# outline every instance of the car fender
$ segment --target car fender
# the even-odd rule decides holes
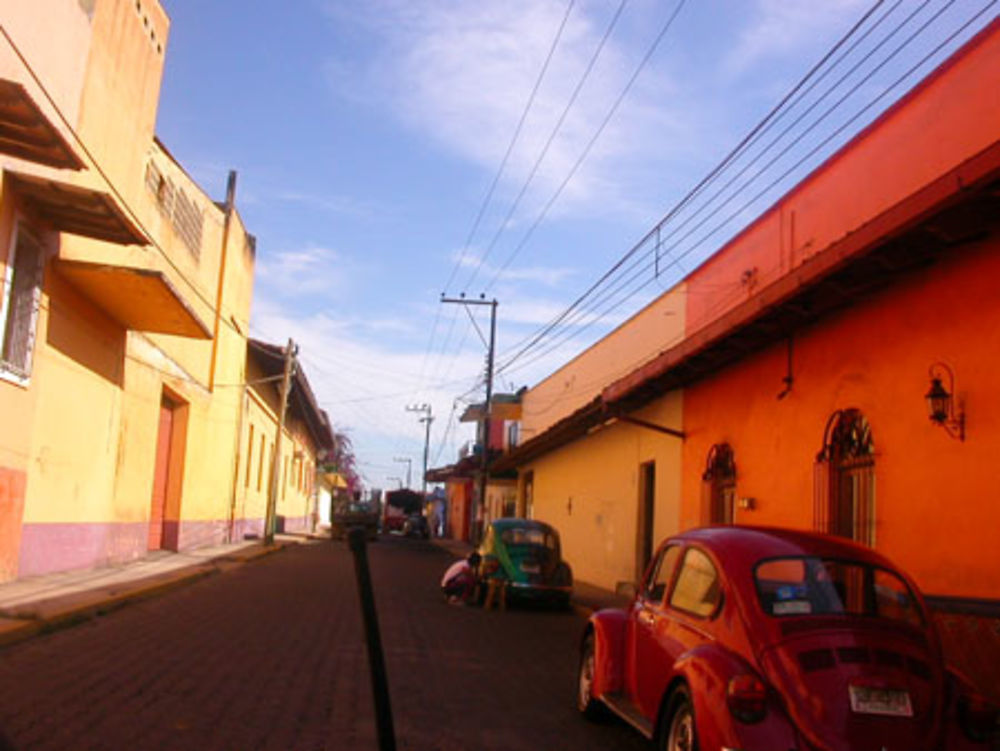
[[[590,618],[582,639],[592,633],[594,638],[595,660],[595,671],[592,687],[592,696],[599,698],[608,693],[621,692],[624,686],[625,645],[628,623],[627,612],[617,609],[606,609],[594,613]]]
[[[737,654],[717,644],[702,644],[683,654],[675,664],[676,680],[672,682],[663,699],[662,707],[668,707],[671,693],[681,680],[687,684],[694,707],[699,744],[700,748],[792,748],[796,746],[796,732],[784,709],[780,696],[769,687],[766,713],[759,722],[748,724],[739,720],[730,712],[726,698],[730,678],[745,674],[754,675],[768,685],[759,672]],[[665,721],[662,712],[658,722]]]

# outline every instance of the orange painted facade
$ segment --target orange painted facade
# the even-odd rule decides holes
[[[850,536],[879,550],[910,573],[931,599],[950,659],[1000,699],[1000,506],[993,501],[994,466],[1000,433],[1000,198],[1000,23],[997,19],[659,301],[682,295],[682,335],[675,339],[660,331],[660,352],[625,374],[615,373],[599,355],[622,346],[628,326],[617,330],[523,396],[526,420],[559,399],[574,381],[594,388],[530,432],[525,443],[500,465],[517,468],[536,505],[548,509],[570,551],[610,551],[603,568],[588,564],[580,578],[608,586],[615,572],[631,572],[636,551],[636,471],[644,460],[608,440],[629,421],[647,431],[680,428],[683,440],[666,440],[657,461],[653,525],[659,534],[712,522],[816,529]],[[964,441],[930,420],[926,396],[931,387],[931,368],[942,362],[955,374],[944,381],[965,421]],[[598,530],[570,518],[570,510],[605,519],[580,500],[610,499],[621,523]],[[601,488],[596,473],[631,479],[620,498]],[[672,446],[680,453],[675,476],[665,483]],[[638,318],[629,323],[655,336],[654,323]],[[675,483],[680,496],[663,495]]]
[[[824,429],[834,411],[855,407],[868,419],[874,444],[875,506],[875,546],[914,576],[925,593],[989,599],[1000,597],[1000,547],[986,530],[1000,529],[1000,507],[985,500],[992,496],[994,455],[1000,442],[1000,404],[996,376],[1000,346],[1000,308],[995,281],[1000,273],[1000,243],[994,238],[907,278],[887,291],[792,337],[792,390],[779,401],[788,364],[788,342],[781,342],[684,390],[683,497],[681,527],[697,526],[704,518],[700,488],[711,446],[727,442],[734,452],[737,498],[754,498],[754,510],[737,509],[735,522],[807,528],[814,526],[814,464],[824,441]],[[955,371],[957,393],[969,414],[965,442],[953,439],[929,420],[924,395],[929,388],[928,366],[942,359]]]

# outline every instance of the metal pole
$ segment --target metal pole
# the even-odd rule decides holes
[[[379,751],[395,751],[396,747],[388,684],[379,627],[367,557],[365,532],[362,527],[354,526],[348,532],[348,542],[354,557],[356,576],[362,612],[376,715],[376,721]]]
[[[426,478],[428,466],[428,458],[429,444],[431,424],[434,418],[430,415],[430,409],[428,409],[428,415],[426,418],[422,418],[421,421],[426,423],[425,438],[425,443],[423,457],[422,493],[426,498],[427,480]]]
[[[489,447],[491,420],[491,408],[493,384],[497,302],[494,298],[491,302],[491,324],[487,363],[485,411],[483,424],[484,428],[483,445],[481,464],[481,471],[482,479],[479,500],[481,513],[486,507],[488,479],[489,479]]]
[[[269,490],[268,502],[266,508],[264,538],[266,544],[273,543],[275,529],[276,509],[281,470],[281,448],[291,377],[295,355],[297,351],[293,340],[289,338],[284,354],[284,368],[282,382],[279,397],[279,410]]]

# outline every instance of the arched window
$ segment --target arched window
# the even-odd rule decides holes
[[[814,504],[815,527],[821,531],[848,538],[872,547],[875,543],[875,462],[874,445],[870,425],[858,409],[845,409],[834,413],[828,422],[824,437],[824,444],[818,455],[815,467]]]
[[[704,521],[711,524],[733,524],[734,514],[736,479],[736,470],[732,448],[726,443],[713,445],[709,452],[705,471],[703,475],[703,511]]]

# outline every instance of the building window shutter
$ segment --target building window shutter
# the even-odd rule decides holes
[[[5,370],[25,379],[29,377],[41,292],[42,264],[43,259],[40,244],[19,225],[16,234],[13,255],[9,262],[4,281],[4,295],[0,320],[3,324],[3,338],[0,359]]]

